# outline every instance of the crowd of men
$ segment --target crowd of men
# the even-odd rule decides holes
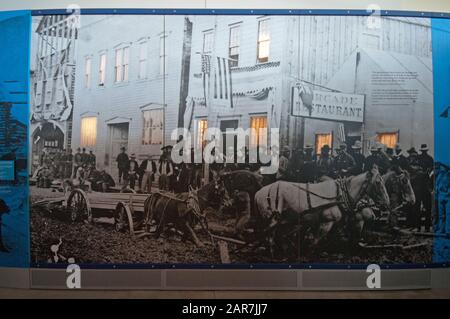
[[[411,207],[406,207],[408,220],[408,226],[417,230],[424,226],[426,230],[432,231],[432,198],[434,182],[433,178],[434,160],[428,153],[428,147],[425,143],[421,145],[418,152],[415,147],[408,148],[405,155],[400,144],[391,149],[380,143],[374,144],[370,149],[370,154],[366,157],[362,151],[362,145],[361,141],[356,141],[348,150],[347,144],[341,144],[334,154],[328,144],[322,147],[319,154],[314,154],[312,146],[308,145],[303,149],[292,151],[288,148],[283,149],[279,172],[277,177],[288,181],[306,183],[313,183],[322,180],[325,176],[333,179],[350,176],[354,176],[369,170],[376,164],[382,176],[391,169],[408,171],[416,200],[415,204]]]
[[[416,204],[410,208],[411,212],[409,222],[410,226],[418,228],[422,227],[422,215],[424,211],[425,221],[424,226],[431,228],[432,196],[434,182],[431,174],[434,167],[434,160],[428,153],[428,148],[426,144],[422,144],[418,152],[415,147],[409,148],[405,153],[399,143],[392,149],[380,143],[374,144],[370,149],[370,155],[364,156],[361,141],[357,141],[352,145],[342,144],[333,151],[329,145],[323,145],[319,152],[314,152],[314,148],[310,145],[294,150],[286,146],[281,149],[278,170],[275,174],[264,176],[265,183],[281,180],[303,183],[313,183],[321,181],[326,177],[334,179],[344,177],[357,175],[371,169],[374,164],[378,166],[380,173],[384,174],[393,167],[400,168],[409,172],[412,186],[416,197]],[[144,159],[139,163],[134,153],[128,155],[124,146],[116,158],[118,173],[117,184],[112,176],[103,169],[97,169],[96,157],[92,150],[88,151],[84,148],[78,148],[74,155],[71,150],[44,150],[41,157],[41,167],[38,174],[38,187],[50,187],[51,180],[58,179],[71,179],[75,185],[88,185],[92,190],[106,192],[116,185],[122,189],[128,188],[139,192],[151,193],[153,182],[157,181],[159,189],[178,193],[187,191],[189,186],[200,188],[205,172],[203,163],[174,163],[171,156],[172,146],[168,145],[161,148],[162,152],[158,159]],[[261,165],[257,163],[250,163],[248,151],[246,148],[240,156],[245,156],[245,162],[237,163],[235,154],[234,161],[228,162],[224,159],[209,164],[209,180],[222,171],[239,170],[243,169],[258,172]],[[213,152],[213,156],[225,156]]]

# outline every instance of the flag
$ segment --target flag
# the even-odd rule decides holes
[[[232,78],[230,64],[230,59],[227,58],[214,56],[206,54],[202,54],[202,63],[203,85],[205,100],[207,104],[212,102],[215,106],[233,108],[232,91]]]
[[[338,128],[338,138],[341,143],[345,143],[346,139],[345,135],[345,131],[344,124],[343,123],[339,123]]]

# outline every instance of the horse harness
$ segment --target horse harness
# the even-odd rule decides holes
[[[364,200],[371,182],[367,180],[365,181],[355,200],[352,199],[348,188],[348,183],[352,178],[340,178],[335,181],[337,188],[336,196],[329,197],[318,194],[310,190],[310,183],[306,183],[304,188],[297,184],[292,184],[298,189],[306,193],[308,209],[305,212],[306,214],[315,210],[321,210],[335,206],[339,206],[345,211],[354,213],[364,208],[374,206],[368,201]],[[315,207],[312,206],[311,200],[311,196],[314,196],[324,200],[332,201]],[[275,207],[278,207],[279,195],[279,182],[277,188]],[[270,201],[270,197],[267,197],[269,208],[271,208]],[[273,211],[272,215],[281,212],[277,212],[271,209]]]

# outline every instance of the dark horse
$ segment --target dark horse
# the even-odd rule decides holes
[[[191,189],[187,192],[176,194],[165,192],[155,192],[144,202],[144,211],[145,224],[148,230],[153,220],[156,222],[156,229],[155,234],[157,239],[164,230],[166,224],[172,224],[179,230],[183,232],[183,240],[187,239],[189,235],[197,246],[203,246],[203,244],[198,238],[194,230],[195,225],[200,222],[203,227],[207,227],[206,222],[206,208],[210,207],[216,209],[218,209],[222,203],[225,191],[223,185],[218,181],[214,181],[204,186],[197,190]]]
[[[9,213],[10,210],[6,203],[3,199],[0,199],[0,251],[7,252],[8,252],[8,250],[6,246],[4,245],[2,237],[2,215],[6,213]]]

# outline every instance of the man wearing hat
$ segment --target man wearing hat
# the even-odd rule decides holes
[[[78,170],[82,165],[82,157],[81,148],[79,147],[78,146],[77,151],[74,156],[74,161],[73,174],[73,178],[76,178],[76,174]]]
[[[96,158],[95,154],[94,154],[92,149],[89,150],[88,158],[88,162],[91,166],[96,167]]]
[[[330,146],[326,144],[321,149],[321,153],[317,161],[317,164],[318,178],[325,176],[332,177],[333,173],[333,169],[334,163],[332,156],[330,154]]]
[[[363,171],[365,158],[363,154],[362,153],[362,145],[361,141],[357,140],[351,148],[352,148],[352,152],[353,158],[355,162],[354,166],[350,169],[350,174],[353,175],[357,175],[362,173]]]
[[[138,180],[139,170],[139,166],[136,160],[136,156],[133,152],[130,156],[128,164],[128,171],[126,177],[127,183],[123,184],[125,186],[129,184],[130,187],[133,191],[135,188],[137,178]]]
[[[295,148],[292,153],[290,161],[289,159],[288,176],[289,180],[293,182],[300,182],[300,177],[304,169],[303,170],[304,162],[304,153],[303,149],[299,148]]]
[[[421,144],[420,151],[421,153],[418,157],[418,161],[421,168],[420,174],[422,175],[424,186],[422,196],[418,197],[422,201],[423,209],[425,213],[425,227],[428,227],[429,230],[432,231],[432,224],[431,220],[432,214],[431,210],[432,203],[431,194],[434,188],[434,184],[432,178],[430,177],[432,172],[434,168],[434,161],[432,157],[428,153],[428,148],[427,144]]]
[[[392,164],[405,170],[409,169],[408,168],[408,161],[406,157],[402,152],[402,148],[400,143],[397,143],[395,146],[392,158]]]
[[[422,144],[420,148],[420,150],[421,154],[418,156],[419,164],[422,168],[425,173],[430,174],[433,169],[434,165],[434,160],[428,153],[428,149],[429,151],[427,144]]]
[[[118,171],[119,175],[118,174],[119,184],[120,184],[122,180],[123,177],[124,181],[126,179],[126,175],[128,171],[129,158],[125,151],[125,147],[121,147],[121,151],[118,155],[116,159],[118,167]]]
[[[349,170],[353,168],[355,165],[355,161],[353,157],[347,152],[347,145],[344,143],[342,143],[339,148],[337,152],[337,155],[334,160],[334,169],[336,173],[340,176],[347,176],[349,172]]]
[[[419,157],[415,147],[412,147],[406,151],[410,155],[407,157],[408,163],[408,170],[410,174],[410,181],[416,198],[416,202],[413,206],[409,208],[408,221],[408,225],[418,231],[420,230],[422,225],[421,218],[422,205],[424,194],[426,191],[426,179],[423,173],[422,168],[419,161]]]
[[[304,154],[302,171],[300,173],[300,182],[303,183],[314,183],[317,177],[317,167],[315,159],[313,153],[314,149],[312,145],[308,144],[307,144],[304,149]]]
[[[159,178],[158,182],[160,190],[166,190],[168,191],[173,189],[172,178],[174,171],[171,155],[172,146],[168,145],[161,148],[163,152],[160,157],[158,170]]]
[[[281,154],[279,158],[279,164],[278,171],[276,177],[277,180],[287,180],[288,178],[288,173],[290,154],[291,156],[291,150],[289,146],[284,146],[282,150]]]
[[[381,174],[385,174],[389,168],[391,164],[390,163],[389,157],[383,152],[383,146],[381,143],[377,143],[370,148],[370,153],[371,153],[365,160],[364,167],[364,171],[368,171],[371,170],[374,164],[378,167]]]

